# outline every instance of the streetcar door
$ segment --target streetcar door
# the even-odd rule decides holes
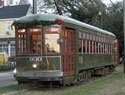
[[[74,55],[75,52],[74,47],[75,43],[74,45],[75,40],[74,42],[75,39],[74,36],[75,38],[74,34],[75,34],[73,29],[67,29],[69,28],[65,29],[61,32],[63,32],[63,37],[64,41],[63,46],[63,66],[64,76],[73,76],[74,74],[74,69],[75,57],[75,53]]]

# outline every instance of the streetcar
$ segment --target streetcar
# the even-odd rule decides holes
[[[76,20],[66,16],[62,16],[53,14],[36,14],[34,15],[21,17],[12,24],[15,26],[16,48],[16,65],[17,65],[14,71],[14,75],[18,83],[32,83],[57,82],[64,85],[71,84],[91,78],[94,75],[103,75],[113,71],[115,67],[118,63],[119,56],[118,47],[118,41],[113,33],[107,31],[85,23]]]

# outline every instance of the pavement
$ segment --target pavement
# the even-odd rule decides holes
[[[8,86],[9,85],[16,84],[17,82],[14,77],[13,75],[13,71],[10,71],[6,72],[0,72],[0,87]]]

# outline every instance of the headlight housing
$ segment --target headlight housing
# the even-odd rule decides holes
[[[33,64],[32,66],[35,70],[37,68],[37,64]]]
[[[17,73],[17,69],[15,68],[13,71],[14,75],[15,74]]]

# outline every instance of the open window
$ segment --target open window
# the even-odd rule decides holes
[[[58,26],[54,25],[56,26],[52,26],[48,27],[50,26],[44,28],[44,32],[45,34],[44,35],[45,39],[45,43],[44,47],[45,53],[53,54],[54,53],[60,53],[60,46],[59,42],[60,36],[59,37],[60,31],[60,27],[57,25]]]
[[[32,55],[41,54],[42,50],[42,31],[40,30],[43,30],[39,27],[34,27],[36,28],[30,28],[26,30],[27,29],[18,29],[17,32],[17,40],[16,38],[17,42],[16,44],[17,50],[17,55]]]
[[[59,34],[45,34],[45,52],[48,53],[59,53],[60,51],[60,47],[57,41],[59,38]]]
[[[32,54],[41,54],[42,50],[42,44],[41,39],[41,35],[29,35],[29,53]]]
[[[60,26],[58,25],[51,25],[53,26],[38,27],[34,27],[26,29],[17,29],[16,38],[16,43],[17,41],[16,46],[17,48],[16,49],[17,55],[39,55],[43,53],[43,52],[48,54],[49,52],[49,54],[60,53],[60,44],[61,42],[59,34],[60,34]]]

